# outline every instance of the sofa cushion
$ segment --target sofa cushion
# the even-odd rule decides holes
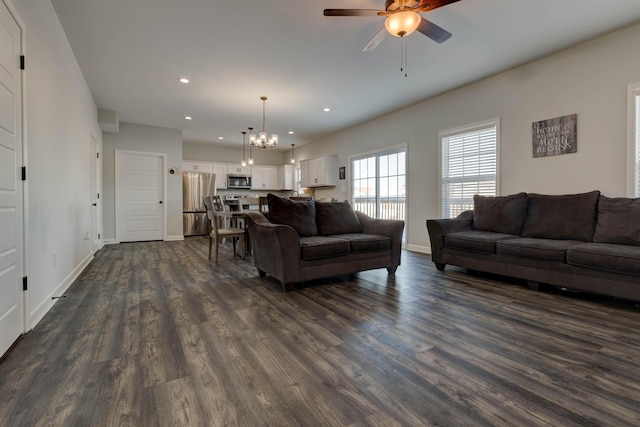
[[[523,192],[517,194],[506,196],[493,197],[474,195],[474,220],[473,225],[475,229],[507,234],[520,235],[525,220],[527,205],[527,194]]]
[[[300,237],[301,247],[301,256],[303,260],[313,260],[348,255],[350,251],[350,245],[348,240],[333,237],[323,236]]]
[[[640,246],[635,246],[601,243],[582,243],[568,248],[567,255],[567,262],[573,265],[618,273],[640,275]]]
[[[470,231],[462,231],[449,234],[445,236],[445,244],[446,248],[490,254],[496,253],[496,242],[506,239],[518,238],[518,236],[508,234],[477,230],[472,230]]]
[[[600,191],[593,191],[588,193],[564,195],[552,195],[528,194],[527,214],[521,235],[525,237],[535,237],[560,240],[568,240],[591,241],[593,237],[596,223],[596,207]]]
[[[500,255],[505,255],[517,257],[530,258],[559,262],[566,262],[566,252],[568,248],[574,245],[583,243],[579,241],[565,240],[556,240],[536,238],[517,238],[515,239],[510,239],[497,242],[496,247],[496,253]]]
[[[597,220],[593,242],[631,245],[640,245],[640,198],[609,198],[600,194],[597,210]]]
[[[362,233],[349,233],[347,234],[343,234],[332,236],[333,237],[347,240],[350,244],[350,253],[356,253],[373,252],[378,251],[389,250],[391,247],[391,239],[386,236]]]
[[[268,192],[267,199],[269,210],[269,221],[276,224],[282,224],[290,226],[298,233],[300,237],[315,236],[318,234],[315,218],[316,214],[314,201],[294,201],[280,197]]]
[[[362,232],[362,226],[353,209],[348,202],[315,202],[316,216],[316,224],[319,235],[331,235],[347,233],[358,233]]]

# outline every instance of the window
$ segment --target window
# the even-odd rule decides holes
[[[351,179],[352,188],[351,195],[353,208],[375,218],[390,219],[405,219],[406,173],[406,147],[360,156],[351,159]]]
[[[498,161],[499,119],[492,120],[463,127],[439,132],[441,155],[441,213],[444,218],[452,218],[467,210],[473,209],[473,196],[476,194],[488,196],[495,196],[498,191]]]
[[[629,197],[640,197],[640,83],[628,86],[628,167],[627,166],[628,176],[627,193]]]

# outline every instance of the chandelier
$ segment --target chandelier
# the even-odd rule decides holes
[[[250,134],[250,145],[259,148],[275,148],[278,144],[278,135],[275,133],[268,137],[265,128],[265,106],[267,99],[266,95],[260,98],[263,102],[263,116],[262,131],[258,135],[254,134]]]

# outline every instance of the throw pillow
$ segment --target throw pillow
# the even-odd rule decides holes
[[[609,198],[600,194],[597,210],[598,216],[593,241],[600,243],[608,243],[630,245],[640,245],[640,198]]]
[[[276,224],[282,224],[290,226],[298,233],[300,237],[316,236],[318,234],[315,220],[316,214],[315,205],[313,201],[294,201],[280,197],[271,193],[267,193],[267,201],[269,208],[269,221]]]
[[[597,203],[600,191],[594,191],[586,193],[565,195],[550,195],[528,194],[528,202],[526,218],[521,235],[525,237],[531,237],[566,240],[591,241],[595,231]]]
[[[316,214],[316,223],[319,235],[330,235],[352,233],[358,233],[362,232],[362,226],[359,220],[351,206],[348,202],[315,202]]]
[[[527,194],[523,192],[517,194],[506,196],[493,197],[474,195],[474,221],[473,225],[475,229],[507,234],[520,235],[525,220],[527,205]]]

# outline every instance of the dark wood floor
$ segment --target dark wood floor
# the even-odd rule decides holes
[[[22,338],[0,363],[0,426],[259,426],[392,426],[397,425],[486,426],[640,426],[640,309],[634,304],[549,290],[535,292],[518,283],[470,275],[452,268],[443,274],[435,270],[426,255],[405,252],[396,276],[387,276],[385,269],[308,283],[294,292],[283,294],[275,280],[259,278],[250,260],[232,259],[228,247],[221,253],[219,266],[207,260],[207,238],[197,237],[180,242],[150,242],[107,246],[34,330]]]

